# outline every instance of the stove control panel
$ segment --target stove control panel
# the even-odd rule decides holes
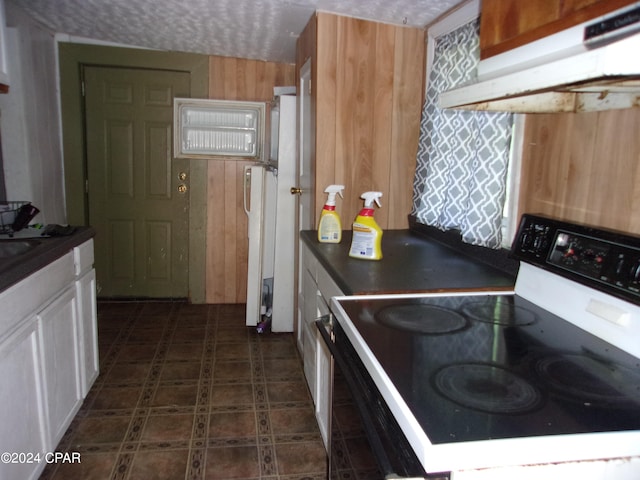
[[[512,257],[552,271],[576,281],[607,292],[640,305],[640,238],[616,231],[600,229],[588,226],[569,223],[541,216],[524,214],[520,226],[512,247]]]

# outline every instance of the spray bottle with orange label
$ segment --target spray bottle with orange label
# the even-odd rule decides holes
[[[322,243],[340,243],[342,236],[342,227],[339,215],[336,211],[336,194],[338,194],[342,197],[342,191],[345,187],[342,185],[330,185],[323,191],[329,195],[321,213],[318,228],[318,241]]]
[[[381,241],[383,232],[375,220],[373,204],[375,202],[380,207],[381,205],[379,199],[383,194],[380,192],[365,192],[359,197],[365,200],[363,209],[361,209],[352,226],[353,234],[351,247],[349,253],[350,257],[372,260],[380,260],[382,256]]]

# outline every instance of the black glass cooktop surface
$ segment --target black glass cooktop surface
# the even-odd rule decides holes
[[[525,300],[515,295],[457,296],[343,300],[340,303],[433,444],[515,437],[640,429],[640,360]]]

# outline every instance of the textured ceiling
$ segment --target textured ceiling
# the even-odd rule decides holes
[[[423,27],[462,0],[7,0],[17,5],[38,21],[57,33],[131,46],[274,61],[294,62],[296,40],[314,11],[318,10],[389,23]]]

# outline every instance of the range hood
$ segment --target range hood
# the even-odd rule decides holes
[[[640,1],[632,6],[499,55],[480,61],[478,69],[478,81],[441,93],[439,99],[439,107],[444,108],[531,113],[556,112],[576,112],[620,109],[640,106]]]

